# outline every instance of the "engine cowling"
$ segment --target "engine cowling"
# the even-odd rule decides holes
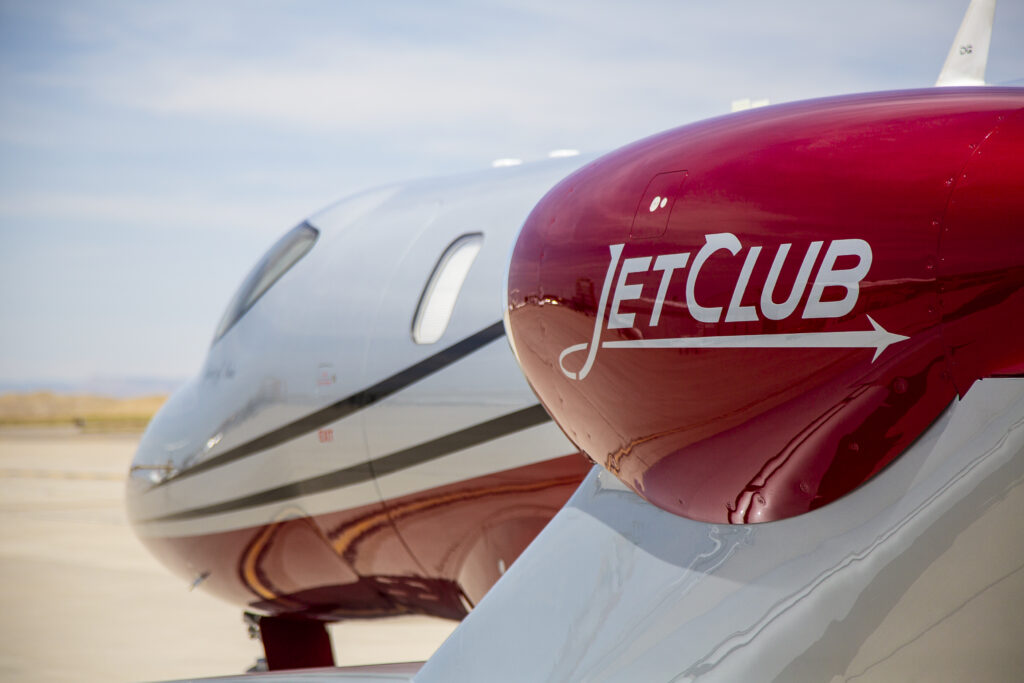
[[[753,523],[787,518],[830,503],[880,472],[926,429],[953,399],[984,377],[1024,372],[1024,89],[942,89],[833,98],[753,110],[675,129],[622,148],[584,167],[550,190],[525,222],[509,263],[506,326],[520,365],[549,413],[580,448],[654,505],[692,519],[721,523]]]

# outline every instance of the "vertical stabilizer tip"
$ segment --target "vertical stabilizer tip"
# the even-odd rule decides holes
[[[996,0],[971,0],[935,85],[948,86],[985,85],[985,73],[993,23]]]

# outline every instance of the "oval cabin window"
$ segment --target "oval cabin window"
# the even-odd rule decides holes
[[[421,296],[413,322],[412,333],[413,340],[418,344],[430,344],[440,339],[449,324],[458,296],[470,269],[482,246],[483,236],[480,232],[460,236],[445,250],[434,269]]]

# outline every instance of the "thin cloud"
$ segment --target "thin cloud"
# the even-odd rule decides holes
[[[188,196],[172,197],[155,197],[151,195],[134,195],[38,191],[32,193],[13,195],[0,195],[0,221],[13,223],[21,219],[91,223],[110,223],[134,226],[168,226],[184,232],[191,227],[206,229],[213,225],[222,230],[233,230],[252,234],[254,227],[270,224],[277,233],[286,222],[274,219],[274,213],[284,213],[274,207],[279,201],[232,203]],[[292,215],[285,220],[294,220],[296,216]]]

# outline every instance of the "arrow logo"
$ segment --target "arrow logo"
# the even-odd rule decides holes
[[[904,340],[908,337],[888,332],[869,316],[867,317],[874,330],[864,331],[809,333],[787,333],[756,335],[742,335],[703,337],[687,337],[603,342],[602,348],[876,348],[872,363],[890,345]]]
[[[870,317],[866,316],[873,329],[864,331],[808,333],[782,333],[758,335],[738,335],[703,337],[679,337],[675,338],[607,341],[600,344],[601,349],[658,349],[681,348],[709,349],[744,348],[875,348],[872,363],[891,345],[905,340],[910,337],[889,332]],[[589,345],[584,343],[568,347],[559,355],[559,364],[563,374],[572,379],[582,379],[588,374],[592,363],[576,374],[565,369],[563,360],[573,353],[586,350]]]

